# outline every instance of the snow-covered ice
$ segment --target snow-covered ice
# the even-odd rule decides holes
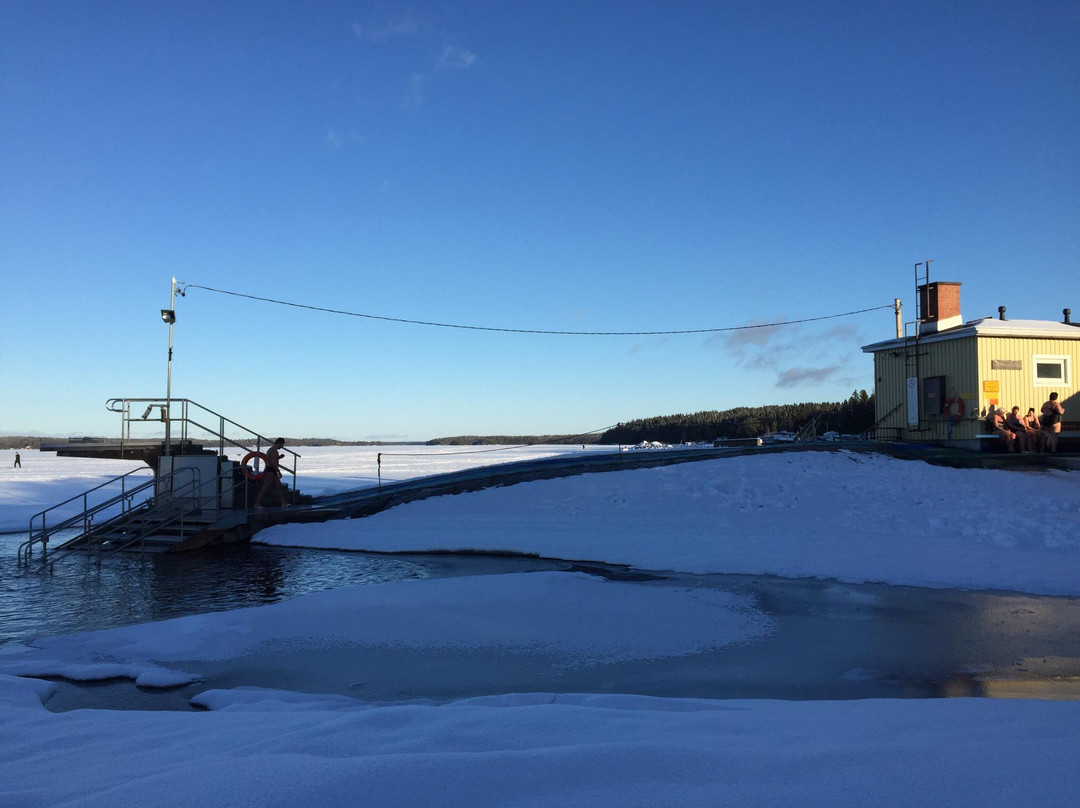
[[[316,593],[278,604],[55,638],[0,654],[0,805],[305,805],[309,803],[395,805],[787,805],[1072,804],[1080,784],[1080,702],[968,699],[789,702],[662,699],[628,695],[522,693],[437,703],[367,703],[335,694],[210,687],[196,697],[200,713],[89,710],[52,714],[41,705],[56,685],[16,674],[92,679],[107,675],[133,677],[146,687],[167,687],[197,678],[185,666],[281,649],[291,653],[343,644],[454,648],[483,660],[492,649],[557,656],[568,667],[587,659],[649,659],[749,644],[770,631],[770,619],[752,599],[712,590],[633,586],[577,574],[547,572],[387,583]],[[551,480],[412,503],[365,520],[278,528],[259,534],[274,542],[379,549],[489,548],[626,563],[654,569],[736,571],[1077,594],[1079,474],[957,471],[878,457],[814,453],[733,459]],[[65,484],[45,494],[0,472],[0,521],[25,499],[43,502]],[[351,470],[339,449],[325,480],[363,477],[372,454],[360,451]]]
[[[269,544],[380,551],[475,550],[530,553],[554,558],[601,561],[657,570],[767,574],[940,587],[1013,590],[1045,594],[1080,595],[1080,474],[1057,471],[1030,473],[941,467],[879,455],[844,452],[763,454],[531,482],[458,496],[443,496],[406,504],[363,519],[334,521],[321,525],[280,525],[258,533],[255,541]]]

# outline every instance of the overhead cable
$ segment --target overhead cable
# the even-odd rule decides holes
[[[894,303],[835,314],[784,321],[735,326],[676,330],[640,331],[569,331],[495,327],[445,323],[368,314],[305,304],[215,288],[185,282],[182,289],[201,289],[206,291],[280,305],[340,315],[398,323],[435,327],[494,332],[546,335],[573,336],[653,336],[713,333],[785,326],[845,317],[885,309],[894,309]]]

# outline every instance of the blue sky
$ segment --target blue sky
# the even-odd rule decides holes
[[[914,315],[914,263],[930,257],[932,279],[963,282],[963,315],[1059,319],[1064,305],[1080,313],[1080,151],[1080,3],[732,2],[683,3],[41,2],[0,3],[0,261],[5,315],[0,340],[4,396],[0,432],[115,435],[120,425],[104,408],[106,398],[164,396],[168,337],[157,311],[168,304],[170,279],[311,305],[393,317],[505,328],[587,331],[653,331],[724,327],[820,316],[904,301],[906,320]],[[855,388],[872,389],[871,361],[858,347],[894,334],[890,310],[766,331],[650,337],[542,336],[442,329],[323,314],[192,289],[177,305],[172,395],[193,399],[263,433],[396,440],[468,433],[576,433],[639,417],[745,405],[845,398]]]

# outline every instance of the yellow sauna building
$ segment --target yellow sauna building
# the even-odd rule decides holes
[[[1002,307],[999,316],[964,322],[960,313],[960,282],[932,282],[918,287],[919,305],[913,334],[864,346],[861,350],[874,356],[876,438],[887,440],[934,443],[975,450],[992,445],[983,423],[990,405],[1007,411],[1018,405],[1023,415],[1032,406],[1038,413],[1051,392],[1056,392],[1065,412],[1061,441],[1076,430],[1080,415],[1080,393],[1077,386],[1077,373],[1080,368],[1080,324],[1071,322],[1069,309],[1064,309],[1062,321],[1008,320]]]

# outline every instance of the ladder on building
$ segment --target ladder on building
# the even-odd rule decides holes
[[[926,353],[920,350],[920,324],[935,312],[928,312],[927,307],[932,305],[929,294],[924,291],[929,289],[929,271],[933,258],[922,262],[916,263],[914,267],[915,291],[915,319],[913,328],[914,332],[911,338],[905,337],[904,355],[905,359],[905,375],[907,379],[916,379],[918,387],[914,392],[918,411],[917,424],[908,423],[907,428],[913,431],[924,431],[929,428],[925,422],[921,398],[922,394],[921,357]]]

